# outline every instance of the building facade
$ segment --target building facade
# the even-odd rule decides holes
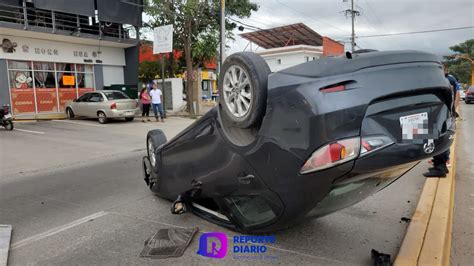
[[[110,0],[71,0],[67,1],[41,0],[30,1],[0,0],[0,105],[11,105],[11,111],[15,117],[29,116],[40,117],[44,115],[62,113],[66,102],[74,99],[86,92],[96,90],[115,84],[138,85],[138,65],[137,28],[141,22],[141,6],[131,6],[135,12],[134,16],[121,12],[122,8],[129,6],[130,0],[126,3]],[[114,15],[104,9],[104,4],[110,4],[110,8],[116,6]]]

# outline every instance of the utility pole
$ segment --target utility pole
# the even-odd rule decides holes
[[[350,14],[352,22],[352,26],[351,43],[351,51],[354,52],[356,44],[355,41],[355,16],[360,16],[360,12],[358,10],[354,10],[354,0],[351,0],[351,9],[348,9],[344,11],[347,18],[348,14]],[[343,2],[347,2],[347,0],[343,0]]]
[[[224,61],[225,45],[225,0],[220,0],[220,54],[219,58],[220,64],[220,69],[222,66]]]

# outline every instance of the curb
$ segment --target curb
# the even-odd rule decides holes
[[[393,265],[399,266],[412,265],[449,265],[451,248],[451,236],[453,215],[456,160],[456,136],[450,148],[451,153],[450,156],[451,165],[449,168],[449,172],[445,178],[427,178],[426,180],[415,211],[407,230],[398,254]]]

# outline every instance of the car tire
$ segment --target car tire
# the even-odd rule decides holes
[[[124,119],[128,122],[130,122],[134,120],[134,117],[128,117]]]
[[[106,114],[104,112],[100,111],[98,113],[97,111],[98,122],[101,124],[103,124],[107,123],[108,120]]]
[[[66,110],[66,113],[67,119],[71,120],[72,119],[76,116],[75,115],[73,111],[69,106]]]
[[[267,97],[267,84],[268,76],[271,72],[269,67],[262,57],[254,53],[248,52],[239,52],[227,57],[223,65],[219,80],[218,88],[220,97],[219,101],[221,106],[222,113],[222,117],[236,127],[243,128],[250,128],[260,124],[265,113]]]
[[[153,169],[155,169],[157,160],[156,153],[155,154],[156,149],[167,142],[167,139],[165,135],[162,130],[158,129],[154,130],[152,130],[147,133],[146,145],[147,149],[147,154],[150,160],[150,163]]]

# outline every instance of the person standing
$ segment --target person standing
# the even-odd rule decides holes
[[[429,168],[428,172],[422,173],[426,177],[446,177],[446,175],[449,171],[447,167],[450,157],[450,148],[448,150],[438,155],[434,156],[432,160],[433,164],[433,167]],[[446,65],[444,67],[444,72],[445,76],[448,80],[451,88],[452,89],[453,103],[451,107],[452,111],[453,117],[458,117],[456,110],[459,104],[460,93],[459,92],[459,86],[457,81],[453,76],[448,73],[448,69]]]
[[[164,122],[164,115],[162,107],[162,93],[160,89],[159,90],[157,84],[153,84],[153,91],[152,89],[150,93],[153,109],[156,121],[159,121],[158,114],[159,112],[162,122]]]
[[[146,121],[151,121],[149,118],[149,114],[151,102],[151,98],[146,88],[143,88],[141,92],[140,93],[140,100],[142,104],[142,122],[145,122],[145,118],[148,120]]]

